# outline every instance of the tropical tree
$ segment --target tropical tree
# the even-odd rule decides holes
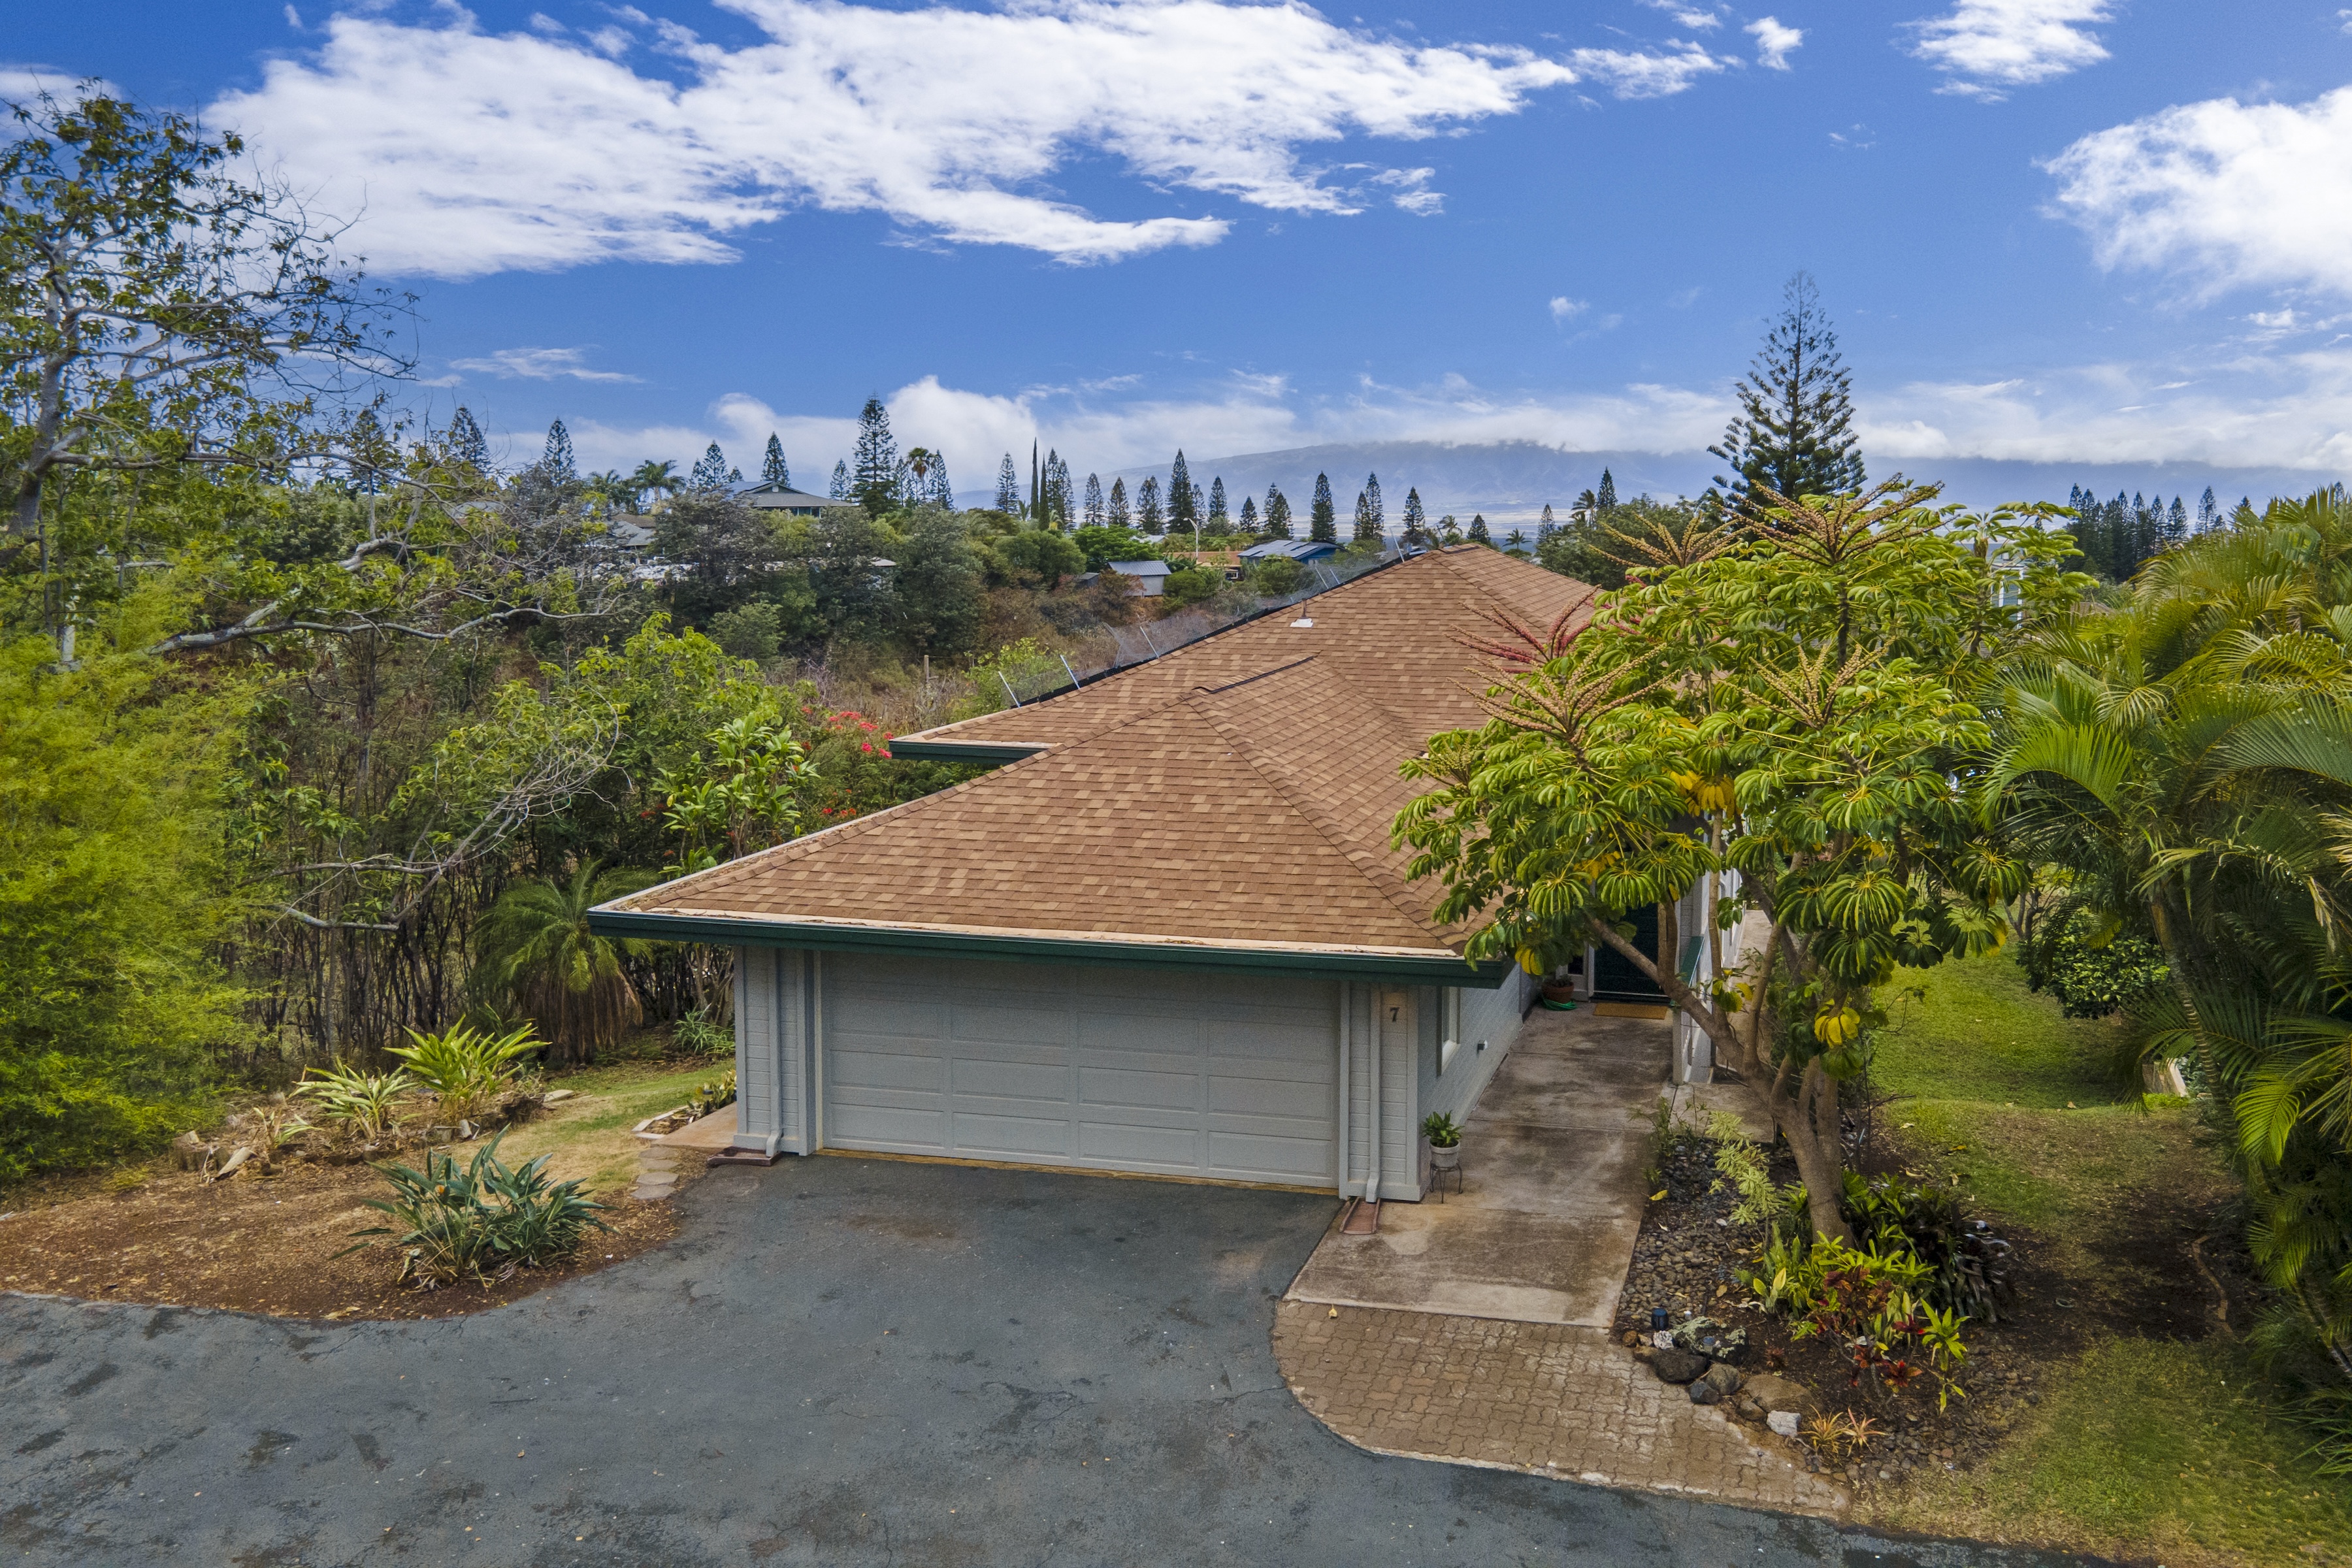
[[[645,459],[627,478],[636,510],[641,510],[648,496],[656,500],[678,493],[686,488],[686,480],[677,474],[674,461]]]
[[[2022,633],[2065,609],[2089,580],[2057,570],[2072,545],[2035,526],[2050,508],[1929,511],[1935,489],[1892,484],[1864,496],[1800,501],[1759,491],[1739,531],[1719,531],[1697,559],[1637,567],[1582,634],[1500,620],[1486,727],[1438,736],[1404,771],[1434,785],[1398,819],[1398,835],[1418,851],[1412,873],[1445,879],[1440,920],[1483,918],[1471,956],[1512,955],[1538,973],[1591,943],[1610,946],[1652,979],[1752,1087],[1793,1150],[1817,1230],[1844,1240],[1838,1085],[1867,1067],[1874,991],[1895,968],[1985,950],[2003,940],[2002,905],[2023,886],[2023,868],[1983,831],[1966,785],[1990,734],[1969,695]],[[1716,976],[1735,966],[1723,940],[1750,909],[1763,916],[1768,935],[1741,987],[1684,979],[1686,937],[1712,948]],[[1654,904],[1662,916],[1656,951],[1634,943],[1627,912]],[[1712,918],[1699,932],[1681,931],[1679,903],[1696,887]]]
[[[588,912],[597,905],[645,889],[653,879],[643,873],[620,868],[604,869],[593,860],[582,860],[567,878],[525,882],[506,890],[477,930],[475,980],[485,994],[528,1015],[548,1038],[552,1060],[578,1063],[616,1045],[626,1028],[642,1019],[642,1005],[620,962],[624,956],[642,956],[651,945],[635,939],[611,939],[590,930]]]

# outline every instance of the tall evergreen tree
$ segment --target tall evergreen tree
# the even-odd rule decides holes
[[[1468,531],[1467,538],[1471,543],[1492,547],[1494,542],[1490,531],[1482,513],[1475,513]]]
[[[1337,542],[1336,509],[1328,476],[1318,472],[1311,505],[1309,540],[1321,542]]]
[[[1227,532],[1230,521],[1228,514],[1226,489],[1221,477],[1214,477],[1209,492],[1206,522],[1213,531]]]
[[[1276,486],[1270,483],[1264,520],[1265,530],[1273,539],[1292,539],[1291,510],[1286,499]]]
[[[2185,500],[2176,495],[2166,515],[2163,532],[2164,543],[2168,548],[2185,542],[2190,532]]]
[[[1835,337],[1810,274],[1800,271],[1786,285],[1783,310],[1745,378],[1734,386],[1742,412],[1730,422],[1722,444],[1708,449],[1736,470],[1733,478],[1717,477],[1714,483],[1739,498],[1759,483],[1787,497],[1859,491],[1865,483],[1864,467],[1852,427],[1850,374],[1843,365]]]
[[[488,455],[486,438],[468,408],[460,405],[453,416],[447,436],[447,445],[452,457],[485,473],[488,471]]]
[[[1384,536],[1385,527],[1384,497],[1376,473],[1370,473],[1362,493],[1369,503],[1371,520],[1376,532]]]
[[[1017,471],[1012,455],[1008,452],[1003,455],[998,476],[994,509],[1009,515],[1018,515],[1020,509],[1019,483]]]
[[[1146,475],[1137,491],[1137,525],[1141,531],[1152,535],[1161,534],[1166,524],[1157,475]]]
[[[832,474],[828,492],[829,498],[837,500],[850,500],[850,483],[849,471],[845,460],[838,460]]]
[[[1042,479],[1037,444],[1033,440],[1029,498],[1028,516],[1034,518],[1041,517]]]
[[[1108,526],[1121,529],[1129,528],[1132,521],[1127,492],[1122,479],[1115,478],[1109,494],[1108,509]]]
[[[1067,529],[1071,523],[1072,498],[1071,476],[1066,461],[1059,458],[1057,453],[1049,450],[1045,464],[1044,482],[1045,520],[1045,525],[1057,529]]]
[[[898,490],[898,453],[885,407],[878,397],[868,397],[859,416],[859,429],[852,458],[851,495],[875,519],[897,508],[900,500]]]
[[[1188,466],[1182,451],[1179,448],[1171,468],[1167,496],[1168,526],[1172,531],[1192,531],[1200,521],[1200,515],[1194,500],[1194,492]]]
[[[1540,555],[1544,546],[1553,536],[1558,527],[1550,503],[1545,503],[1538,524],[1535,543],[1537,552]]]
[[[1612,472],[1605,467],[1599,486],[1594,494],[1593,510],[1596,516],[1613,510],[1620,502]]]
[[[927,477],[931,502],[945,510],[952,511],[956,510],[952,487],[944,455],[935,451],[930,454],[929,470]]]
[[[576,480],[577,475],[572,442],[562,420],[558,418],[551,422],[546,438],[541,459],[538,467],[542,476],[551,484],[567,484]]]
[[[1360,490],[1355,508],[1351,542],[1359,544],[1378,544],[1383,542],[1383,536],[1368,490]]]
[[[706,494],[722,490],[727,487],[729,466],[719,446],[714,441],[708,446],[704,454],[696,461],[690,472],[689,485],[693,490]]]
[[[778,435],[772,431],[768,438],[762,463],[761,482],[789,489],[791,484],[788,466]]]
[[[1407,547],[1419,548],[1426,546],[1429,541],[1424,507],[1415,486],[1408,489],[1402,513],[1403,532],[1402,542]]]
[[[1245,496],[1236,523],[1237,528],[1242,533],[1254,535],[1258,530],[1259,520],[1254,497]]]
[[[2218,523],[2220,515],[2217,499],[2212,488],[2210,484],[2205,489],[2199,504],[2197,518],[2197,530],[2201,532],[2213,527]]]
[[[1090,471],[1086,484],[1084,498],[1084,525],[1090,527],[1103,526],[1105,515],[1104,493],[1097,474]]]

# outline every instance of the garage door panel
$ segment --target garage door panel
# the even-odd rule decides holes
[[[824,1142],[828,1146],[1320,1185],[1333,1181],[1337,996],[1330,984],[971,962],[947,964],[884,955],[843,955],[826,960]]]

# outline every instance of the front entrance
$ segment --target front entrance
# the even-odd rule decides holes
[[[1599,1001],[1662,1005],[1667,1000],[1662,989],[1612,945],[1599,943],[1595,956],[1594,982],[1591,995]],[[1654,959],[1659,950],[1659,911],[1655,905],[1639,907],[1629,917],[1633,929],[1633,945]]]

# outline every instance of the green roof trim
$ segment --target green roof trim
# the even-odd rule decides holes
[[[1513,967],[1507,960],[1491,960],[1475,963],[1457,958],[1321,952],[1142,942],[1075,937],[1005,936],[772,920],[600,910],[590,911],[590,929],[600,936],[741,945],[1138,967],[1175,967],[1243,973],[1274,973],[1497,989]]]

